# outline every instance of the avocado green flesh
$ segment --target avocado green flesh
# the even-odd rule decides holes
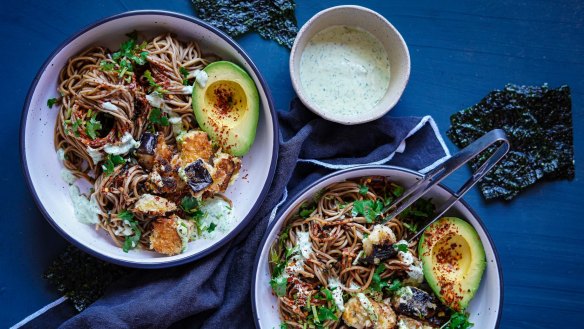
[[[241,68],[232,62],[220,61],[209,64],[203,71],[209,76],[205,87],[195,84],[192,103],[195,116],[199,125],[203,131],[207,132],[213,141],[222,147],[223,151],[236,156],[243,156],[248,152],[254,142],[259,115],[259,97],[257,89],[251,77]]]
[[[460,218],[452,217],[444,217],[432,224],[424,233],[420,239],[418,246],[419,255],[423,265],[424,276],[432,289],[442,302],[453,310],[460,311],[465,310],[478,289],[486,266],[486,258],[484,248],[476,230],[468,223]]]

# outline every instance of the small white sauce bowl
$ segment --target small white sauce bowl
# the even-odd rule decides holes
[[[343,124],[350,125],[368,122],[379,118],[391,110],[398,102],[408,82],[410,73],[410,57],[406,43],[396,28],[380,14],[365,7],[350,5],[333,7],[322,11],[313,16],[300,30],[297,35],[290,54],[289,65],[291,79],[294,90],[302,102],[312,111],[327,120]],[[334,113],[324,111],[314,102],[310,100],[302,85],[299,72],[302,55],[306,46],[315,34],[331,26],[342,25],[360,28],[370,33],[379,40],[387,52],[390,64],[391,74],[389,85],[383,98],[369,111],[360,113],[354,116],[338,115]]]

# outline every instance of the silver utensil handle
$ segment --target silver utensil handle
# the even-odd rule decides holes
[[[463,149],[434,170],[428,173],[428,175],[434,175],[439,177],[439,181],[443,179],[459,168],[463,165],[477,156],[489,147],[497,143],[501,143],[494,152],[472,175],[439,209],[436,216],[412,237],[408,241],[416,239],[428,227],[433,223],[440,218],[458,201],[479,181],[507,154],[510,149],[510,144],[504,131],[500,129],[495,129],[484,135]],[[430,187],[436,184],[435,182],[428,187]],[[425,189],[424,193],[429,189]]]

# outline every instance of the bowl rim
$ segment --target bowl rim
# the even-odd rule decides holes
[[[256,304],[256,293],[255,288],[260,259],[262,252],[270,234],[284,213],[295,202],[304,194],[318,184],[349,172],[362,171],[373,169],[378,169],[393,170],[412,174],[418,177],[423,177],[423,175],[417,171],[401,167],[389,165],[361,165],[330,173],[311,183],[286,201],[279,209],[273,220],[268,225],[258,248],[254,262],[251,284],[251,299],[253,316],[253,320],[256,328],[261,328],[258,316],[258,308]],[[493,240],[488,231],[483,221],[476,212],[462,197],[459,201],[474,217],[481,228],[484,232],[492,248],[498,270],[499,280],[499,288],[500,298],[497,307],[497,316],[495,328],[499,328],[502,312],[502,307],[504,299],[503,280],[503,273],[499,255]],[[437,186],[443,189],[451,195],[455,192],[440,182]]]
[[[301,28],[298,32],[290,52],[289,61],[289,73],[293,88],[296,93],[303,104],[314,113],[326,120],[346,125],[355,125],[373,121],[383,116],[391,111],[397,104],[403,95],[408,84],[411,73],[411,61],[409,49],[405,40],[397,28],[381,14],[369,8],[357,5],[339,5],[322,10],[313,15]],[[298,62],[302,57],[302,52],[298,48],[298,40],[305,37],[305,33],[317,20],[321,19],[322,15],[334,11],[344,9],[355,10],[371,14],[379,18],[387,30],[396,35],[399,41],[399,45],[404,49],[406,61],[402,64],[407,68],[405,76],[403,78],[403,85],[399,86],[399,92],[395,100],[388,104],[387,108],[374,115],[363,115],[361,119],[353,119],[349,120],[334,116],[322,111],[302,93],[302,84],[300,80],[300,73],[294,69],[294,59],[298,56]],[[341,24],[332,24],[336,26]]]
[[[35,76],[28,91],[21,116],[19,145],[21,167],[25,177],[26,184],[39,210],[52,227],[71,244],[97,258],[119,265],[136,268],[148,268],[152,269],[172,267],[187,263],[205,257],[223,246],[237,236],[256,214],[267,195],[275,174],[279,148],[279,126],[271,92],[267,83],[257,67],[241,46],[224,32],[200,19],[171,11],[161,10],[135,10],[128,11],[98,19],[67,38],[47,57]],[[122,260],[108,256],[81,243],[74,237],[66,233],[49,214],[45,207],[41,202],[32,182],[28,167],[25,148],[26,133],[26,124],[32,98],[41,77],[50,63],[62,49],[80,36],[93,29],[114,20],[122,18],[142,15],[151,15],[168,16],[181,19],[198,25],[208,30],[223,39],[241,55],[251,68],[258,79],[264,91],[267,100],[273,127],[273,146],[271,162],[266,182],[253,206],[249,212],[234,229],[221,239],[206,249],[184,258],[171,261],[164,261],[165,258],[160,258],[162,262],[144,263],[139,260],[133,261]]]

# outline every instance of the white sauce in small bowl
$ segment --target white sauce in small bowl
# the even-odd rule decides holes
[[[303,92],[322,112],[328,112],[337,116],[353,117],[363,113],[370,112],[384,96],[389,86],[390,76],[390,64],[387,52],[379,40],[369,32],[359,28],[340,25],[336,25],[327,28],[315,34],[306,45],[301,56],[299,74]]]

